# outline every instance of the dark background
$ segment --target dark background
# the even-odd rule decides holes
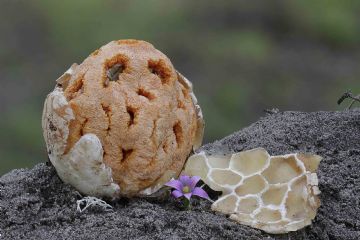
[[[175,67],[194,83],[196,94],[203,109],[207,126],[205,142],[221,138],[249,124],[264,115],[264,109],[277,108],[281,110],[313,111],[342,109],[346,106],[337,106],[336,100],[348,89],[360,94],[360,1],[305,0],[291,1],[265,1],[147,0],[60,1],[50,0],[36,1],[0,0],[0,175],[13,168],[29,167],[47,158],[41,130],[41,113],[45,97],[53,89],[56,79],[74,62],[81,63],[92,51],[113,40],[132,38],[149,41],[171,59]]]

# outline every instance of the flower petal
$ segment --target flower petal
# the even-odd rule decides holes
[[[172,192],[172,196],[176,198],[178,198],[184,195],[181,191],[175,190],[173,191]]]
[[[172,180],[165,184],[164,185],[175,189],[181,191],[182,191],[183,187],[183,185],[181,181],[172,179]]]
[[[184,185],[182,186],[189,186],[190,188],[189,184],[190,186],[191,178],[189,176],[185,175],[181,175],[179,178],[180,182]]]
[[[200,197],[206,199],[211,200],[208,195],[202,188],[198,187],[196,187],[192,192],[192,194]]]
[[[192,191],[196,186],[196,184],[200,181],[200,177],[198,176],[194,176],[192,177],[191,178],[189,187],[191,188]]]
[[[192,195],[192,193],[185,193],[187,194],[183,194],[189,201]]]

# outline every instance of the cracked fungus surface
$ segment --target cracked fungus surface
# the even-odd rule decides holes
[[[240,223],[272,233],[283,233],[291,231],[295,231],[311,224],[311,220],[315,218],[317,210],[320,205],[318,183],[316,171],[321,160],[321,156],[306,154],[290,154],[279,156],[270,156],[265,149],[259,148],[251,150],[227,155],[207,155],[204,151],[190,157],[186,163],[184,173],[190,175],[195,175],[200,176],[205,183],[211,188],[216,191],[222,191],[222,195],[213,204],[211,209],[230,215],[230,218]]]
[[[43,118],[43,129],[50,159],[64,181],[76,186],[81,182],[86,185],[90,178],[97,178],[99,174],[107,175],[105,184],[99,180],[98,185],[116,184],[119,188],[112,191],[128,196],[143,194],[149,194],[157,190],[161,184],[179,173],[192,149],[201,146],[203,127],[201,110],[192,91],[192,85],[187,79],[177,72],[168,58],[147,42],[134,40],[122,40],[111,42],[92,53],[81,65],[75,64],[61,77],[57,80],[58,84],[54,91],[48,97],[45,103]],[[74,157],[74,149],[88,134],[93,134],[91,139],[98,138],[100,145],[101,157],[96,157],[84,174],[86,161],[82,159],[88,152],[84,148]],[[99,195],[97,190],[81,191],[90,194]],[[70,173],[61,173],[65,169],[71,169]]]

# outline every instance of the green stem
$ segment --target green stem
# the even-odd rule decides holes
[[[190,200],[184,197],[183,200],[183,206],[185,210],[190,210],[191,209]]]

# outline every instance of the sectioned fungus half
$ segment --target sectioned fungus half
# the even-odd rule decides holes
[[[54,91],[49,94],[45,102],[42,122],[42,126],[49,157],[61,179],[77,188],[82,194],[111,197],[148,195],[155,192],[173,177],[177,177],[191,151],[201,145],[204,125],[200,108],[193,92],[191,83],[175,69],[169,59],[162,53],[147,42],[135,40],[122,40],[111,42],[94,52],[79,65],[75,64],[58,79]]]
[[[318,183],[316,171],[321,160],[321,156],[306,154],[290,154],[278,156],[270,156],[265,149],[259,148],[232,154],[207,155],[204,151],[190,157],[185,166],[184,174],[199,176],[211,188],[216,191],[221,191],[222,195],[212,205],[212,209],[230,215],[230,218],[240,223],[272,233],[283,233],[291,231],[295,231],[311,224],[311,220],[315,218],[317,210],[320,205]]]

